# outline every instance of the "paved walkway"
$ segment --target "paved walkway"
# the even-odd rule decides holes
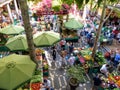
[[[47,52],[49,57],[49,62],[51,62],[51,66],[50,64],[51,67],[49,69],[49,79],[50,79],[52,83],[52,87],[56,90],[70,90],[70,88],[68,84],[68,80],[66,72],[66,69],[65,68],[61,68],[59,64],[59,60],[61,59],[60,55],[57,54],[57,58],[56,61],[53,61],[51,55],[50,57],[50,53]],[[76,89],[79,90],[90,90],[91,87],[90,78],[87,73],[86,76],[86,83],[82,83],[84,84],[80,83],[78,88]]]

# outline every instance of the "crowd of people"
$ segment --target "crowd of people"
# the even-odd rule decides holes
[[[0,28],[3,28],[12,23],[8,14],[6,15],[2,12],[6,12],[1,10],[0,13]]]
[[[62,66],[66,67],[76,65],[83,65],[85,64],[84,59],[81,54],[82,53],[75,53],[74,50],[76,48],[74,42],[66,42],[65,38],[62,37],[62,40],[57,44],[54,47],[50,48],[52,51],[52,56],[54,61],[59,61],[61,64],[61,68]],[[84,26],[81,31],[79,29],[78,35],[79,39],[78,43],[81,43],[82,45],[81,49],[82,48],[86,46],[91,47],[93,47],[95,38],[96,31],[97,31],[99,26],[98,23],[99,19],[96,17],[95,17],[88,15],[86,21],[84,22]],[[39,32],[39,27],[37,26],[40,26],[40,32],[42,28],[42,25],[37,25],[39,24],[35,22],[37,22],[41,23],[44,22],[45,27],[45,30],[52,30],[56,32],[62,32],[59,24],[61,23],[57,21],[59,20],[58,15],[43,15],[45,16],[41,18],[39,17],[36,18],[35,12],[34,14],[32,11],[32,15],[30,17],[31,23],[33,30],[33,34],[37,33],[38,30]],[[101,32],[104,38],[107,38],[108,42],[111,42],[114,38],[119,44],[120,42],[120,29],[119,27],[120,23],[120,19],[118,19],[115,17],[113,18],[109,18],[105,23],[103,26],[102,32]],[[107,78],[110,72],[111,73],[114,69],[115,67],[118,72],[120,75],[120,49],[115,49],[117,50],[111,50],[111,52],[109,52],[105,53],[105,58],[107,62],[106,64],[102,65],[102,67],[100,69],[100,73],[104,74]],[[4,14],[5,11],[4,10],[0,12],[0,28],[3,28],[12,23],[9,16]],[[15,10],[12,10],[12,15],[14,19],[14,23],[15,25],[17,21],[19,21],[21,22],[20,25],[23,25],[21,15],[21,13],[18,17],[17,14],[16,15]],[[44,89],[45,87],[45,90],[52,90],[50,80],[46,79],[44,79],[43,86]],[[93,87],[96,88],[103,82],[100,80],[100,76],[99,75],[93,79],[94,81],[94,85],[97,87]],[[61,58],[61,60],[57,60],[57,54],[60,54]],[[107,29],[107,31],[104,30]],[[33,22],[34,20],[34,24]],[[99,44],[98,46],[100,46]],[[93,89],[95,90],[97,89]],[[100,43],[101,45],[101,42]]]

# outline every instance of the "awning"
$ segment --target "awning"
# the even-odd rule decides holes
[[[11,2],[13,0],[0,0],[0,7],[1,7]]]

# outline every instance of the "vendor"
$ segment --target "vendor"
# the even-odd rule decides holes
[[[45,78],[43,81],[43,85],[41,90],[52,90],[51,85],[51,81]]]
[[[107,76],[108,76],[109,70],[108,72],[108,68],[111,66],[108,64],[103,64],[101,68],[100,67],[100,72]]]

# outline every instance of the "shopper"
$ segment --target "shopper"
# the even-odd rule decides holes
[[[116,53],[114,63],[115,67],[117,67],[118,63],[119,65],[120,59],[120,51],[119,49]]]
[[[53,49],[53,53],[52,51],[53,60],[56,60],[56,50],[54,46]]]
[[[102,76],[98,75],[97,76],[93,78],[93,86],[92,90],[99,90],[99,87],[101,87],[102,81],[100,78]]]
[[[53,88],[51,86],[51,81],[45,78],[43,81],[43,84],[42,89],[39,90],[53,90]]]
[[[69,54],[73,53],[74,48],[73,43],[70,43],[69,48]]]
[[[72,53],[70,57],[68,60],[70,66],[73,66],[75,59],[75,55],[74,57]]]
[[[115,58],[116,53],[115,50],[111,50],[110,54],[110,58],[113,63]]]

